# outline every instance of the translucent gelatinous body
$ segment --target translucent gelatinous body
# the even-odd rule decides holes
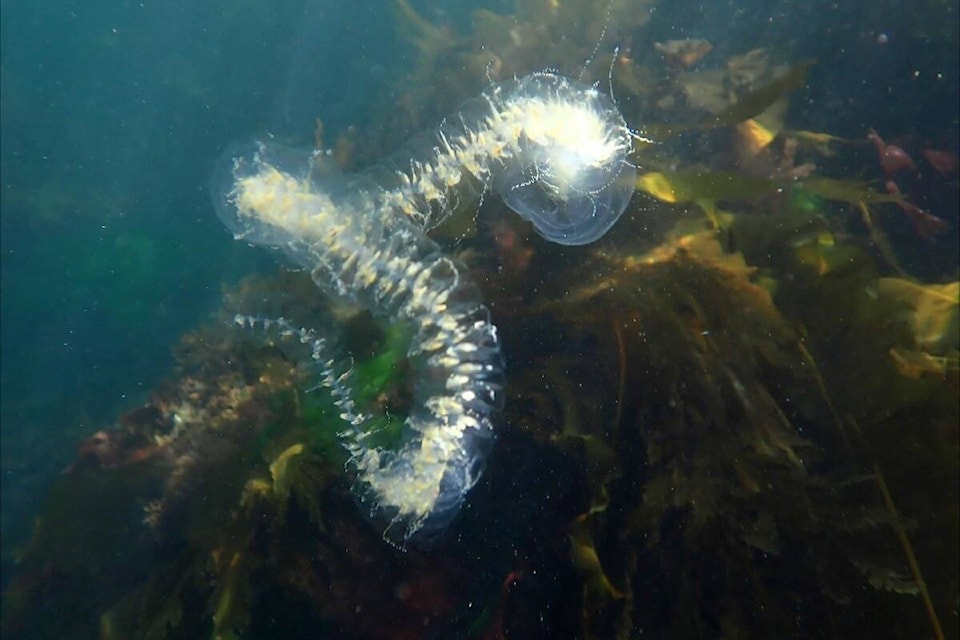
[[[502,407],[502,363],[498,336],[478,292],[424,232],[450,215],[479,186],[494,189],[547,240],[570,245],[585,244],[602,236],[622,214],[633,191],[635,171],[627,160],[632,136],[611,102],[594,88],[578,85],[554,74],[540,73],[509,83],[491,86],[471,107],[472,117],[458,114],[445,121],[419,156],[393,161],[394,171],[373,171],[326,181],[317,179],[315,158],[305,160],[302,167],[291,166],[290,153],[275,145],[254,143],[231,161],[218,198],[218,213],[238,239],[280,248],[311,272],[317,284],[356,302],[387,320],[409,322],[416,328],[408,353],[416,375],[413,407],[406,420],[407,437],[399,450],[381,450],[366,446],[363,415],[347,415],[342,436],[359,481],[361,497],[391,522],[386,536],[403,541],[421,530],[435,529],[448,523],[479,476],[493,437],[491,415]],[[335,394],[345,395],[345,389],[332,387]]]

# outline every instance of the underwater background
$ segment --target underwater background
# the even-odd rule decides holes
[[[4,638],[296,638],[958,637],[958,110],[958,4],[956,0],[823,2],[668,2],[652,0],[378,1],[243,2],[2,3],[0,25],[0,225],[2,316],[0,323],[0,552]],[[335,444],[336,414],[313,392],[309,359],[228,325],[234,313],[285,317],[339,336],[372,405],[403,406],[405,369],[389,328],[327,299],[303,273],[284,270],[279,257],[232,240],[215,213],[218,162],[236,144],[267,133],[288,146],[324,149],[344,172],[369,167],[497,81],[549,68],[612,91],[629,125],[654,143],[636,145],[637,193],[620,223],[596,245],[561,249],[542,241],[490,194],[474,222],[472,211],[432,235],[478,282],[506,347],[507,401],[486,473],[461,514],[437,540],[402,552],[381,540],[383,525],[360,514]]]

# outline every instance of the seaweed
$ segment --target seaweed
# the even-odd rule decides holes
[[[242,637],[263,621],[257,613],[263,599],[290,587],[292,575],[310,564],[316,534],[343,528],[342,516],[356,517],[341,471],[344,456],[335,445],[339,419],[330,398],[312,388],[313,361],[276,343],[265,344],[222,323],[186,335],[178,352],[178,377],[160,387],[148,405],[135,410],[79,448],[79,457],[50,496],[30,548],[24,552],[23,578],[4,594],[4,626],[26,637],[95,636],[109,638]],[[403,377],[396,350],[398,329],[387,330],[383,353],[376,345],[357,352],[358,399],[374,403]],[[249,298],[260,299],[265,286],[295,318],[302,298],[292,297],[306,276],[286,279],[286,293],[277,295],[277,283],[255,280],[225,298],[241,308]],[[26,624],[50,588],[58,590],[59,614],[45,618],[42,624]],[[362,323],[344,326],[345,342],[361,341]],[[310,595],[323,601],[329,596],[316,585],[301,585]],[[110,588],[93,587],[106,575]],[[162,558],[171,555],[179,560],[171,563]]]
[[[572,454],[584,471],[586,492],[579,514],[566,525],[573,563],[580,573],[583,587],[582,637],[629,637],[639,631],[665,637],[740,634],[768,637],[797,631],[817,637],[827,628],[860,629],[857,611],[883,606],[898,611],[900,628],[922,627],[922,609],[909,603],[922,583],[901,552],[904,521],[875,488],[883,477],[873,466],[874,445],[862,441],[876,418],[862,389],[835,385],[834,372],[863,359],[862,381],[884,388],[900,384],[885,360],[887,340],[911,344],[892,316],[895,305],[869,297],[878,277],[865,253],[833,237],[821,215],[796,213],[782,218],[730,215],[728,232],[682,233],[646,254],[617,253],[609,247],[571,269],[590,278],[561,275],[561,285],[543,283],[505,328],[510,336],[539,329],[531,346],[512,354],[512,378],[520,393],[508,406],[509,421]],[[820,342],[807,336],[833,332],[838,311],[848,324],[869,327],[879,340],[844,342],[846,355],[824,371],[812,351],[822,354]],[[924,400],[915,394],[893,395],[903,408]],[[943,573],[938,578],[937,608],[944,606]],[[549,257],[537,252],[531,268],[536,272]],[[907,599],[896,605],[884,600],[890,591]],[[723,244],[749,248],[747,255],[732,253]],[[878,313],[888,332],[875,332]],[[945,474],[952,465],[937,455]],[[847,296],[841,310],[834,297]],[[815,322],[808,312],[825,312]]]
[[[909,310],[906,319],[918,347],[936,354],[942,354],[960,348],[960,282],[941,284],[924,284],[898,278],[880,278],[877,283],[880,294],[902,302]]]
[[[769,82],[740,97],[735,103],[704,121],[704,124],[711,126],[726,126],[742,122],[761,114],[788,93],[805,85],[808,71],[817,62],[813,60],[806,60],[795,65]]]
[[[637,187],[663,201],[673,203],[707,200],[721,200],[744,199],[765,193],[778,188],[778,184],[772,180],[748,175],[705,171],[688,171],[681,173],[672,173],[654,172],[642,174],[637,180]]]

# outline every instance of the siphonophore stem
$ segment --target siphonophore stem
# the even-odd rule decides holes
[[[280,248],[308,270],[316,283],[392,322],[408,322],[415,328],[408,352],[416,377],[412,408],[406,419],[404,443],[395,451],[365,445],[364,415],[346,415],[342,438],[358,477],[362,499],[389,521],[386,538],[405,541],[419,531],[441,529],[455,516],[467,492],[478,480],[493,439],[492,414],[503,407],[503,367],[498,336],[477,289],[463,278],[460,270],[425,233],[481,188],[495,190],[546,239],[566,245],[586,244],[604,235],[626,208],[634,189],[635,169],[628,161],[633,136],[611,101],[597,90],[549,73],[538,73],[510,83],[493,85],[480,98],[439,127],[425,156],[408,158],[409,166],[384,173],[365,172],[324,187],[311,178],[312,163],[291,172],[282,161],[282,149],[261,143],[232,161],[230,177],[220,197],[218,213],[239,240]]]

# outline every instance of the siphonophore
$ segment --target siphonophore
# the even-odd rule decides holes
[[[463,278],[460,268],[425,234],[483,189],[494,190],[547,240],[566,245],[588,244],[605,234],[625,210],[634,190],[635,170],[629,161],[633,135],[612,102],[594,87],[577,84],[553,73],[540,73],[493,86],[446,121],[424,142],[409,146],[379,168],[334,180],[316,178],[312,159],[291,163],[287,149],[262,142],[232,156],[216,196],[218,215],[238,239],[281,249],[307,270],[320,287],[360,305],[387,321],[408,323],[414,330],[407,354],[415,375],[414,395],[401,446],[390,451],[366,445],[369,417],[355,410],[347,389],[330,374],[325,378],[343,411],[342,441],[350,456],[361,500],[389,522],[385,537],[402,543],[419,532],[441,529],[455,516],[467,492],[477,482],[493,440],[492,415],[503,406],[503,366],[498,335],[477,289]]]

